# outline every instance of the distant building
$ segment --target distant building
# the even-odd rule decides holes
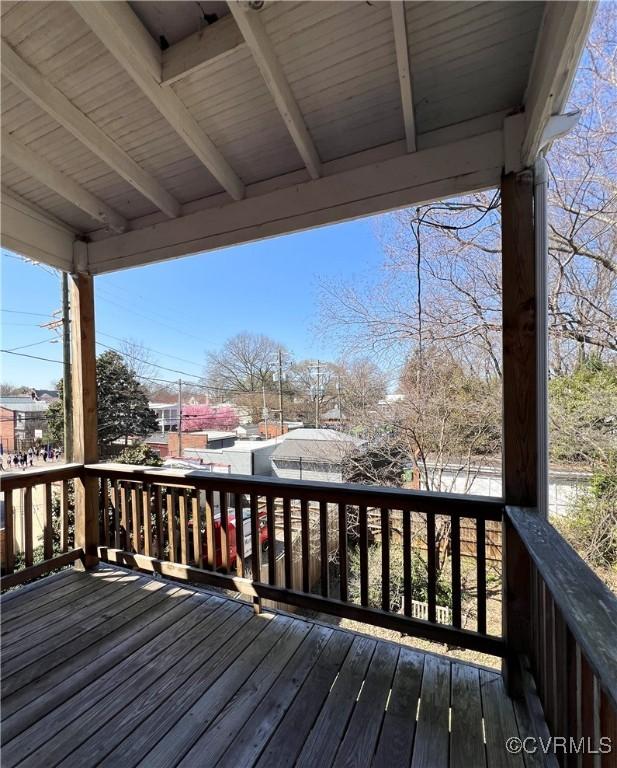
[[[179,423],[179,407],[178,403],[149,403],[149,407],[155,412],[158,421],[159,427],[158,431],[162,433],[178,429]]]
[[[247,440],[259,438],[261,436],[260,427],[258,424],[241,424],[234,430],[236,435],[238,439],[243,440]]]
[[[30,395],[0,396],[0,439],[3,451],[25,450],[38,440],[42,440],[47,427],[47,421],[46,412],[49,404],[47,400],[39,400]]]
[[[290,431],[274,450],[272,457],[273,474],[279,478],[333,482],[342,482],[342,465],[344,457],[350,452],[362,445],[363,441],[347,433],[325,429],[310,429],[305,428]]]
[[[169,434],[166,432],[158,432],[151,435],[144,440],[144,442],[150,449],[156,453],[163,459],[167,457],[168,453],[168,438]]]
[[[183,459],[190,461],[192,465],[199,461],[204,468],[216,472],[222,472],[232,474],[268,476],[272,474],[271,457],[281,438],[268,440],[238,440],[234,445],[216,449],[211,448],[209,443],[208,448],[188,448],[183,450]]]
[[[215,430],[201,430],[199,431],[182,433],[182,456],[185,456],[187,449],[196,448],[203,448],[218,449],[231,446],[235,443],[236,439],[235,432]],[[167,434],[168,440],[168,456],[180,457],[179,432],[170,432]]]
[[[323,414],[320,421],[322,425],[328,427],[328,426],[339,427],[346,423],[346,419],[345,415],[337,405]]]

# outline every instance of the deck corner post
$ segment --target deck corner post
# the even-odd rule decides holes
[[[538,364],[538,350],[540,342],[537,299],[538,261],[534,221],[534,173],[532,168],[503,175],[501,184],[502,206],[503,369],[503,494],[506,505],[530,508],[538,508],[538,468],[540,431],[539,427]],[[506,513],[502,530],[503,571],[502,624],[507,653],[503,666],[504,681],[511,696],[519,696],[522,692],[519,657],[529,653],[531,621],[531,559]]]
[[[70,276],[71,338],[71,370],[73,405],[73,460],[83,464],[98,462],[97,402],[94,300],[94,288],[92,275],[76,273]],[[75,479],[75,546],[84,550],[84,558],[75,567],[91,568],[98,563],[97,551],[99,540],[98,478],[81,475]]]

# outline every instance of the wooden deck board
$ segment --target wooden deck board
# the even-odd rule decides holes
[[[406,768],[410,765],[416,724],[416,716],[420,694],[424,662],[424,655],[402,647],[400,652],[391,692],[373,764],[376,768],[386,765],[392,768]]]
[[[184,585],[143,577],[105,566],[90,572],[66,571],[9,594],[5,604],[11,620],[6,632],[10,674],[2,682],[2,766],[104,766],[108,768],[215,766],[365,766],[452,768],[523,768],[522,760],[505,752],[505,738],[517,734],[525,713],[513,708],[498,673],[285,614],[254,614],[250,605]]]

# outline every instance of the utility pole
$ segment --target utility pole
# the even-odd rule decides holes
[[[337,391],[337,396],[339,415],[339,426],[342,426],[342,415],[341,392],[341,379],[339,374],[337,379],[337,383],[336,387]]]
[[[268,427],[268,411],[266,403],[265,384],[262,383],[262,387],[263,405],[262,415],[264,420],[265,430],[265,434],[267,440],[269,438]]]
[[[315,423],[316,429],[319,429],[320,415],[320,363],[319,358],[316,362],[316,389],[315,412]]]
[[[283,431],[284,418],[283,411],[283,376],[282,353],[281,349],[279,347],[278,354],[278,369],[279,379],[278,383],[279,395],[279,415],[280,433],[282,437]]]
[[[69,297],[68,276],[66,272],[62,272],[62,299],[63,345],[63,411],[64,433],[64,456],[66,461],[69,462],[73,460],[73,434],[72,411],[72,392],[70,326],[69,317]]]
[[[178,380],[179,394],[178,428],[178,443],[179,457],[182,458],[182,380],[181,378]]]

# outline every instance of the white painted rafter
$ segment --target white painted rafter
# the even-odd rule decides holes
[[[257,11],[236,0],[230,0],[228,6],[248,46],[291,136],[296,147],[312,178],[315,179],[321,177],[321,162],[316,148],[308,130],[301,112]]]
[[[111,230],[117,233],[125,231],[127,227],[127,221],[112,208],[82,186],[56,168],[43,157],[20,142],[9,133],[7,129],[3,129],[1,146],[2,156],[8,159],[28,174],[86,213],[94,219],[103,223]]]
[[[244,184],[208,136],[195,120],[172,88],[162,86],[161,63],[160,53],[153,41],[151,46],[146,39],[148,33],[130,7],[127,2],[101,2],[93,0],[89,2],[77,2],[71,3],[77,12],[176,132],[227,192],[237,201],[244,196]]]
[[[391,0],[391,9],[397,64],[400,88],[403,117],[407,149],[408,152],[416,152],[416,128],[413,99],[412,82],[410,67],[405,9],[404,0]]]
[[[94,123],[76,107],[71,101],[36,70],[20,58],[16,52],[2,39],[2,72],[8,79],[82,143],[142,194],[170,217],[179,215],[180,205],[162,186],[155,178],[144,170]]]

